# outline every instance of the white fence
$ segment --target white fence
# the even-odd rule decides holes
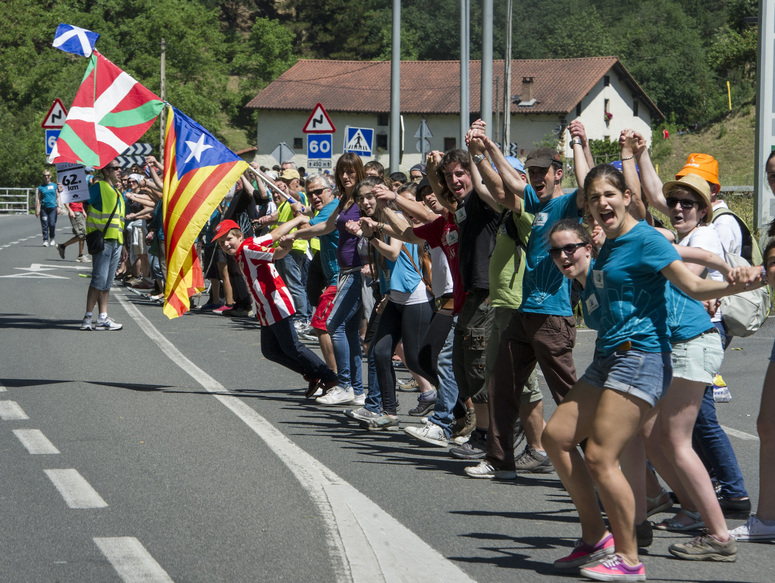
[[[0,187],[0,214],[28,214],[30,209],[30,199],[36,189],[31,188],[12,188]]]

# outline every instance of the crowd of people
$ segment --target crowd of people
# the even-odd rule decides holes
[[[464,471],[470,478],[512,480],[520,473],[557,473],[578,512],[582,532],[571,553],[554,561],[555,569],[605,581],[646,580],[638,549],[651,545],[654,529],[700,534],[668,548],[673,556],[688,560],[735,561],[740,540],[775,540],[775,346],[765,378],[757,430],[761,441],[759,508],[754,515],[734,451],[716,416],[713,384],[732,336],[725,327],[720,298],[775,283],[775,239],[767,244],[760,259],[751,255],[751,233],[720,198],[718,163],[709,154],[692,154],[673,180],[663,184],[650,161],[646,138],[629,129],[621,133],[621,161],[594,166],[583,126],[577,119],[569,124],[577,189],[566,194],[561,187],[567,166],[554,148],[536,148],[523,160],[504,156],[477,120],[466,136],[467,150],[433,151],[406,176],[346,152],[332,173],[305,175],[288,162],[275,169],[250,168],[208,220],[197,243],[204,274],[211,286],[198,311],[258,318],[263,356],[305,377],[306,397],[319,406],[336,408],[369,431],[400,431],[394,362],[400,357],[414,378],[419,395],[409,414],[422,420],[402,428],[410,438],[448,449],[452,457],[473,461]],[[164,265],[160,165],[150,156],[146,167],[123,176],[114,161],[103,169],[103,180],[93,183],[83,231],[104,230],[105,249],[96,253],[82,329],[116,330],[122,327],[107,316],[107,293],[115,276],[153,300],[163,301]],[[597,333],[594,360],[579,378],[573,360],[577,313]],[[558,408],[546,421],[536,364]],[[748,255],[750,263],[732,267],[724,261],[731,254]],[[775,191],[775,154],[766,165],[769,184]],[[679,511],[656,524],[648,519],[677,505]],[[746,523],[729,532],[725,519],[746,518]],[[669,218],[669,228],[650,213],[651,206]],[[91,320],[95,302],[100,309],[96,325]],[[84,243],[74,224],[73,242]],[[322,359],[308,348],[317,343]]]

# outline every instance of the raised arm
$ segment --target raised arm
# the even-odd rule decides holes
[[[488,150],[486,144],[489,140],[482,130],[472,128],[467,137],[471,159],[472,180],[477,194],[480,198],[497,212],[501,212],[504,206],[521,214],[521,199],[512,192],[506,189],[500,174],[496,172],[487,156]],[[510,167],[511,165],[504,158],[504,162]],[[475,158],[480,162],[474,163]],[[480,160],[478,156],[484,156]]]
[[[629,209],[630,214],[638,220],[642,220],[648,218],[648,212],[642,195],[635,157],[635,151],[639,151],[641,147],[639,140],[634,131],[630,130],[623,130],[620,135],[619,143],[621,148],[621,159],[623,172],[626,184],[631,193],[631,203]]]
[[[702,301],[712,300],[720,297],[754,289],[762,285],[760,278],[761,274],[761,267],[752,267],[744,269],[734,269],[734,279],[728,275],[728,281],[718,281],[701,278],[695,274],[681,261],[676,260],[661,270],[662,274],[677,287],[693,298]]]
[[[662,213],[669,216],[670,213],[664,196],[662,190],[663,185],[651,161],[645,139],[640,133],[633,132],[638,140],[639,146],[638,150],[634,151],[635,159],[638,164],[640,171],[640,180],[643,191],[649,203]]]

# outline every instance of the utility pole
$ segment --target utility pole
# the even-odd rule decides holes
[[[460,137],[458,147],[462,148],[465,144],[465,136],[470,125],[469,86],[469,63],[470,29],[469,25],[470,13],[470,0],[460,0],[461,16],[460,43],[461,43],[460,54]]]
[[[401,0],[393,0],[392,31],[391,76],[390,119],[390,157],[389,168],[391,173],[398,171],[401,156],[400,97],[401,29]]]
[[[511,64],[512,42],[512,0],[508,0],[507,4],[506,25],[506,43],[504,61],[505,72],[504,73],[504,93],[503,110],[504,114],[503,123],[503,129],[502,150],[504,155],[508,155],[509,151],[508,149],[510,141],[510,126],[512,98],[512,83]]]
[[[482,0],[482,49],[481,72],[480,107],[480,117],[486,123],[485,132],[488,137],[492,137],[493,90],[493,74],[492,70],[493,52],[493,0]]]

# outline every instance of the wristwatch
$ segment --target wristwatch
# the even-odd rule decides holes
[[[574,144],[582,145],[582,142],[580,138],[573,138],[570,142],[571,146],[576,145]]]
[[[472,158],[473,163],[478,165],[479,163],[483,161],[485,157],[483,154],[478,154],[480,155],[473,155]]]

